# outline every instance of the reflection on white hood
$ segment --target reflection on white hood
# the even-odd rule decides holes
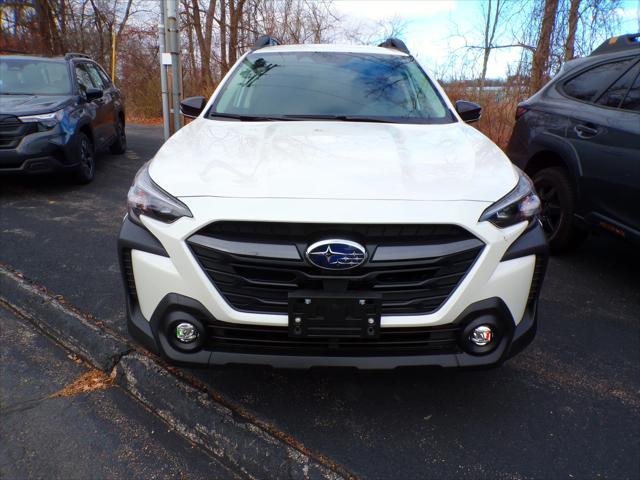
[[[424,125],[322,121],[246,122],[210,120],[199,118],[180,130],[165,143],[150,166],[150,175],[157,184],[174,196],[207,196],[249,198],[361,199],[394,200],[454,200],[495,201],[510,191],[517,184],[517,174],[508,159],[497,146],[473,128],[461,122],[441,125]]]

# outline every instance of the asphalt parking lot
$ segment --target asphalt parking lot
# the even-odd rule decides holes
[[[94,479],[119,478],[209,478],[226,479],[239,478],[224,466],[174,432],[112,382],[111,378],[96,370],[90,370],[76,357],[70,354],[27,322],[0,305],[0,340],[4,346],[0,354],[0,397],[2,404],[0,411],[0,438],[5,439],[0,450],[0,478],[8,480],[27,478]]]
[[[258,367],[230,367],[188,372],[225,397],[364,478],[640,478],[640,276],[640,253],[630,246],[608,236],[593,236],[573,254],[552,258],[541,298],[538,335],[532,346],[497,370],[456,372],[410,369],[387,372],[363,372],[343,370],[282,371]],[[95,182],[81,188],[59,177],[0,178],[0,260],[83,311],[91,314],[113,329],[125,335],[124,302],[116,252],[116,235],[125,210],[125,194],[138,167],[152,156],[162,142],[160,127],[128,126],[129,150],[125,156],[100,155]]]

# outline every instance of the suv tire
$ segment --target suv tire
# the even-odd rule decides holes
[[[541,222],[549,243],[551,251],[555,253],[566,251],[575,246],[585,239],[587,235],[587,231],[577,228],[573,223],[573,218],[577,198],[577,194],[565,170],[559,167],[544,168],[533,175],[533,181],[537,192],[542,202]]]
[[[119,118],[115,126],[116,133],[116,137],[112,144],[110,145],[109,149],[111,153],[116,154],[124,154],[127,146],[124,122]]]
[[[79,132],[77,142],[77,151],[76,153],[78,164],[75,174],[75,179],[78,184],[88,184],[93,180],[95,173],[95,154],[93,144],[88,136],[84,132]]]

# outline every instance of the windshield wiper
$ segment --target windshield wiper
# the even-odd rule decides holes
[[[241,121],[295,121],[318,120],[336,121],[359,122],[392,123],[425,123],[426,119],[418,117],[391,117],[369,116],[343,115],[321,114],[303,114],[267,115],[263,116],[216,112],[211,112],[208,117],[211,118],[226,118]]]
[[[372,116],[337,115],[314,114],[306,115],[283,115],[286,119],[295,120],[332,120],[354,122],[365,122],[388,123],[402,123],[398,120],[420,120],[422,119],[406,118],[392,118]]]
[[[276,121],[291,120],[282,116],[268,116],[248,115],[228,113],[217,112],[213,112],[208,115],[209,118],[222,118],[235,119],[241,121]]]

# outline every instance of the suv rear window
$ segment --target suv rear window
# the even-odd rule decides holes
[[[640,71],[640,65],[636,65],[624,74],[600,96],[596,103],[600,105],[617,108],[620,107],[628,92],[631,88],[634,81]]]
[[[635,111],[640,113],[640,72],[636,77],[634,83],[630,89],[620,107],[621,109]]]
[[[637,61],[637,57],[620,61],[603,64],[583,72],[564,83],[563,88],[564,93],[574,98],[585,101],[594,101],[597,95],[601,93],[606,88],[628,69],[633,63]]]
[[[284,117],[317,118],[346,117],[354,121],[380,120],[401,123],[449,123],[455,120],[432,83],[412,57],[406,56],[344,52],[302,52],[262,53],[256,52],[247,56],[226,83],[209,113],[213,117],[217,114],[259,117]]]

